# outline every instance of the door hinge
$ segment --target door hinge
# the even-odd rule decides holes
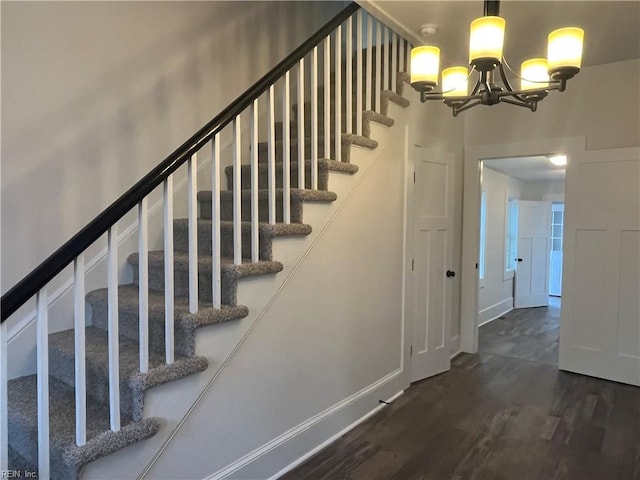
[[[413,348],[411,344],[410,349],[410,357],[412,357],[413,353]]]
[[[412,259],[412,263],[411,270],[414,271],[414,259]]]
[[[413,175],[413,181],[415,184],[416,178],[416,173],[414,170]]]

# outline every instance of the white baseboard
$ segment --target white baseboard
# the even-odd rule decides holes
[[[459,334],[454,336],[449,340],[450,352],[450,358],[453,358],[461,352],[460,343],[460,336]]]
[[[509,297],[491,306],[479,311],[478,318],[478,327],[482,326],[488,323],[513,310],[513,298]]]

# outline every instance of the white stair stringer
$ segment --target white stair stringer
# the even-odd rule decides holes
[[[287,335],[287,329],[270,329],[271,318],[281,298],[296,286],[312,255],[334,234],[345,212],[362,200],[363,191],[370,188],[383,189],[388,177],[396,175],[392,197],[401,207],[395,210],[400,227],[400,243],[402,239],[405,163],[405,129],[409,115],[408,110],[391,103],[388,115],[396,121],[392,128],[372,123],[370,136],[380,144],[374,151],[352,145],[351,162],[359,166],[359,171],[353,176],[330,171],[329,190],[337,194],[337,200],[328,204],[305,203],[303,221],[314,229],[309,236],[278,238],[273,245],[273,259],[283,263],[285,269],[276,275],[245,278],[238,283],[238,303],[248,307],[249,315],[244,319],[199,329],[196,338],[196,354],[207,357],[210,367],[203,372],[155,387],[146,393],[144,415],[161,419],[161,428],[154,437],[90,463],[83,469],[83,478],[203,478],[217,473],[251,475],[252,469],[266,470],[271,475],[310,450],[314,446],[372,410],[379,399],[387,399],[408,386],[403,370],[400,336],[392,350],[397,359],[393,368],[376,378],[367,379],[359,389],[328,404],[338,406],[311,422],[319,428],[319,433],[312,428],[302,427],[302,431],[275,443],[264,453],[255,454],[254,448],[274,441],[280,435],[260,434],[261,426],[253,424],[249,429],[235,411],[232,416],[222,405],[211,407],[212,398],[220,394],[234,398],[234,388],[239,396],[233,400],[234,408],[241,410],[247,401],[268,404],[275,399],[242,397],[236,386],[228,385],[226,380],[251,351],[249,345],[265,335]],[[242,431],[247,444],[227,442],[218,427],[228,421],[225,427]],[[295,449],[284,448],[293,437],[305,440]],[[376,210],[372,207],[366,216],[368,225],[376,222]],[[310,419],[304,416],[294,425],[281,424],[281,433]],[[398,278],[402,278],[402,259],[394,258]],[[261,369],[270,367],[264,363],[254,365],[253,375]],[[378,203],[385,204],[386,192],[381,189]],[[225,445],[225,452],[210,447],[214,445]],[[354,237],[349,248],[357,248],[358,239]],[[392,311],[402,311],[399,302]],[[317,291],[313,295],[324,296],[326,292]],[[295,403],[308,401],[301,397]],[[284,391],[287,387],[283,385],[277,390]],[[372,257],[371,264],[380,261]],[[186,458],[183,452],[192,452]]]

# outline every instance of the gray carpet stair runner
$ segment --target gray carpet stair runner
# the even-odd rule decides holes
[[[342,134],[342,163],[324,157],[318,161],[318,190],[311,190],[310,140],[306,141],[304,167],[306,171],[305,188],[299,188],[297,172],[301,165],[297,157],[297,135],[296,116],[292,114],[291,133],[291,224],[282,224],[282,141],[277,144],[276,182],[277,224],[268,224],[268,150],[266,142],[259,145],[259,262],[250,263],[250,166],[242,165],[242,239],[244,264],[233,265],[233,244],[232,167],[227,167],[228,190],[221,192],[222,309],[213,309],[211,301],[211,191],[198,192],[201,215],[198,225],[199,283],[199,313],[191,314],[188,308],[188,231],[186,218],[174,220],[175,280],[175,363],[166,365],[164,355],[164,257],[162,251],[149,252],[149,371],[143,374],[138,371],[138,254],[134,253],[127,258],[134,271],[134,284],[119,286],[119,322],[121,431],[110,431],[107,334],[108,314],[107,289],[90,291],[85,298],[92,311],[93,326],[86,326],[87,443],[79,448],[75,443],[74,331],[66,330],[49,335],[49,356],[51,475],[54,479],[78,479],[83,465],[117,450],[152,436],[158,431],[160,423],[157,419],[144,417],[144,395],[149,388],[205,370],[208,366],[207,358],[195,356],[196,333],[198,329],[244,318],[249,310],[237,302],[237,285],[243,278],[277,274],[284,266],[272,257],[272,244],[280,237],[309,235],[312,227],[303,223],[303,210],[305,202],[333,202],[337,196],[329,190],[329,171],[355,175],[359,167],[349,164],[351,147],[377,148],[377,142],[369,137],[371,121],[391,127],[393,120],[386,116],[389,101],[407,107],[408,101],[401,96],[405,76],[400,75],[397,92],[382,91],[382,113],[368,112],[363,113],[363,136]],[[37,463],[37,387],[35,374],[10,380],[9,385],[9,456],[11,469],[35,472]],[[323,138],[318,138],[319,154],[323,153]],[[280,123],[277,128],[280,134],[283,129]]]

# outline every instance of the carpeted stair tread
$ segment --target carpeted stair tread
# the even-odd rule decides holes
[[[148,419],[138,422],[132,422],[125,415],[121,416],[122,429],[116,433],[110,430],[108,405],[97,402],[87,402],[87,442],[82,448],[75,445],[75,396],[74,389],[50,376],[49,381],[49,412],[51,467],[52,478],[78,478],[80,468],[87,463],[129,445],[150,437],[157,432],[159,425],[155,419]],[[38,427],[37,398],[37,375],[30,375],[9,381],[8,388],[10,436],[13,448],[30,463],[37,464],[37,431]]]
[[[383,90],[381,93],[381,113],[385,116],[388,112],[388,107],[390,102],[394,103],[400,106],[400,107],[407,108],[410,104],[409,100],[398,94],[392,91],[388,90]]]
[[[9,445],[8,448],[8,470],[14,472],[20,472],[20,477],[15,478],[27,478],[27,472],[36,474],[35,473],[37,469],[36,466],[30,463],[15,450]]]
[[[312,202],[332,202],[337,199],[337,195],[333,192],[318,190],[291,188],[290,193],[291,199]],[[202,202],[211,203],[211,190],[207,191],[199,191],[197,195],[198,201]],[[233,201],[233,191],[221,191],[221,201]],[[258,199],[263,200],[268,199],[269,195],[268,189],[260,189],[258,193]],[[243,200],[251,198],[251,191],[247,189],[241,191],[241,196]],[[282,197],[284,190],[278,187],[275,191],[276,197]]]
[[[139,372],[139,342],[120,335],[119,342],[119,363],[121,398],[121,409],[135,420],[141,419],[145,389],[206,370],[208,363],[205,357],[186,358],[176,354],[174,363],[166,365],[164,352],[149,348],[149,371],[144,373]],[[109,362],[108,335],[106,331],[96,327],[86,327],[85,334],[86,370],[88,395],[95,400],[108,403],[109,379]],[[74,330],[66,330],[49,335],[50,374],[71,387],[75,384],[74,371],[75,348],[74,343]]]
[[[364,111],[363,116],[362,133],[364,137],[371,138],[371,123],[374,122],[387,127],[392,127],[395,123],[393,119],[387,116],[377,112],[373,111]]]
[[[175,334],[175,353],[188,357],[195,355],[195,333],[197,328],[215,325],[221,323],[242,319],[248,315],[248,307],[240,305],[235,306],[223,304],[220,309],[214,308],[210,302],[205,302],[200,297],[198,312],[192,314],[189,310],[188,297],[175,297],[174,302]],[[139,290],[137,285],[121,285],[118,289],[119,333],[137,342],[139,338]],[[163,292],[149,290],[148,294],[149,330],[149,338],[150,348],[155,348],[162,351],[164,347],[164,319],[165,315],[164,296]],[[86,300],[92,309],[94,326],[107,330],[108,296],[107,288],[93,290],[86,296]]]

